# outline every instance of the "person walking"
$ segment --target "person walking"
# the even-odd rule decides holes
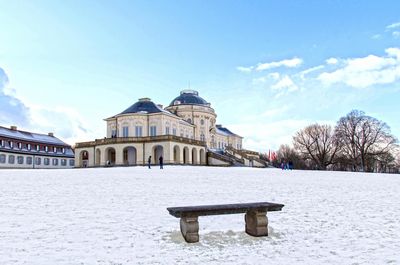
[[[163,158],[161,155],[159,158],[160,169],[163,169]]]
[[[151,166],[151,156],[149,156],[148,161],[148,167],[150,170]]]

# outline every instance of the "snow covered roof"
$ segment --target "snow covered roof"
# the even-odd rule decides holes
[[[42,143],[61,146],[69,146],[69,145],[57,138],[53,136],[45,134],[41,134],[24,131],[11,129],[4,127],[0,126],[0,136],[1,136],[17,140],[22,140],[32,142]]]
[[[231,136],[242,137],[232,132],[228,129],[224,127],[221,126],[223,125],[216,125],[216,132],[219,134],[227,136]]]
[[[209,106],[210,104],[205,100],[199,96],[197,91],[191,90],[183,90],[178,97],[175,98],[170,104],[170,106],[177,105],[205,105]]]

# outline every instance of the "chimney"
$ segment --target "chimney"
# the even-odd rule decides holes
[[[162,109],[163,109],[163,105],[161,104],[157,104],[158,107]]]
[[[49,136],[54,137],[54,133],[53,132],[49,132],[48,135]]]
[[[17,131],[17,126],[11,126],[10,129],[16,131]]]

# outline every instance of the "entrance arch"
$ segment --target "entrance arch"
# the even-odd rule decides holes
[[[164,159],[164,150],[163,146],[159,145],[153,147],[153,159],[152,159],[154,164],[159,164],[159,159],[162,155]]]
[[[180,155],[180,150],[179,146],[175,145],[173,150],[174,152],[174,163],[179,164],[181,160]]]
[[[100,149],[96,149],[95,156],[96,157],[95,162],[95,166],[100,166],[101,160],[101,153]]]
[[[205,153],[204,149],[201,149],[200,152],[200,164],[204,165],[205,163],[206,165],[206,160]]]
[[[192,150],[192,164],[198,164],[197,150],[198,149],[194,148]]]
[[[88,166],[89,156],[89,152],[86,150],[82,150],[79,156],[79,163],[81,167],[86,167]]]
[[[105,152],[106,154],[106,165],[115,165],[116,159],[116,153],[114,148],[112,147],[108,147],[110,148],[107,148]]]
[[[183,163],[185,164],[189,163],[189,149],[188,147],[184,147],[183,152]]]
[[[137,161],[137,151],[135,147],[129,146],[130,147],[125,147],[123,150],[123,161],[124,165],[136,165]]]

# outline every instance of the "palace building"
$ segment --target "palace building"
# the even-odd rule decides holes
[[[11,126],[11,128],[0,127],[0,168],[72,168],[75,166],[74,153],[70,146],[54,136],[53,133],[45,134],[41,134],[18,130],[16,126]]]
[[[258,156],[258,153],[242,150],[242,137],[216,123],[217,116],[210,103],[200,97],[197,91],[185,90],[166,107],[154,103],[148,98],[142,98],[121,113],[105,119],[107,133],[106,137],[89,142],[75,143],[75,158],[77,167],[137,165],[145,165],[151,155],[151,164],[158,164],[161,155],[165,164],[221,165],[229,166],[241,162],[246,165],[242,155]]]

